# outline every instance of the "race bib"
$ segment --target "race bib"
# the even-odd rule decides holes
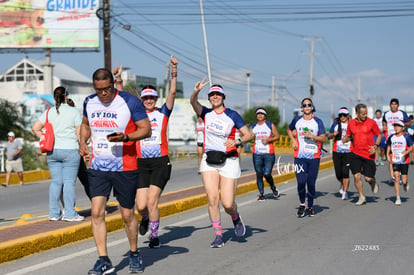
[[[343,144],[341,140],[338,140],[337,143],[337,147],[339,150],[340,151],[344,151],[349,152],[350,150],[350,142],[344,143]]]
[[[93,139],[94,143],[94,153],[97,155],[113,155],[112,150],[113,148],[116,144],[116,142],[109,142],[106,137],[97,137]]]
[[[226,136],[227,130],[228,125],[225,122],[218,119],[214,119],[207,125],[206,130],[216,135],[222,136]]]
[[[152,131],[152,136],[145,139],[141,140],[141,145],[144,146],[157,145],[161,144],[161,133],[156,131]]]
[[[317,153],[318,151],[318,147],[316,143],[314,142],[311,141],[313,140],[307,140],[305,137],[305,141],[304,152],[309,153]]]
[[[258,153],[263,153],[261,154],[267,153],[269,152],[268,147],[268,145],[263,144],[262,140],[260,139],[261,140],[257,140],[256,147],[256,149]]]
[[[404,162],[405,158],[405,156],[401,153],[393,153],[392,157],[392,161],[396,163]]]

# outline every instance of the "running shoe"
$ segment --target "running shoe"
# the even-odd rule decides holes
[[[63,221],[72,222],[79,222],[84,220],[86,218],[83,216],[78,215],[76,216],[71,218],[63,217],[62,219]]]
[[[242,219],[239,213],[239,216],[237,220],[233,220],[234,228],[235,235],[238,237],[243,237],[245,235],[246,229]]]
[[[342,195],[344,193],[342,185],[339,190],[339,193]]]
[[[314,216],[314,212],[312,208],[310,208],[310,207],[306,209],[306,215],[309,217],[313,217]]]
[[[395,205],[400,206],[401,204],[401,200],[399,196],[397,196],[395,201]]]
[[[149,248],[159,248],[161,246],[160,243],[159,237],[150,237],[149,244]]]
[[[129,273],[140,273],[144,271],[144,266],[142,262],[142,258],[139,253],[140,252],[132,253],[130,251],[129,260]]]
[[[99,258],[92,269],[88,271],[88,275],[100,275],[111,274],[115,269],[112,264],[111,261],[106,261],[100,258]]]
[[[408,183],[404,184],[403,183],[403,188],[405,192],[409,191],[410,187]]]
[[[348,200],[349,198],[349,196],[347,192],[343,192],[342,196],[342,200]]]
[[[139,226],[139,231],[140,235],[145,235],[147,233],[149,225],[149,219],[142,219]]]
[[[265,201],[265,198],[263,194],[260,194],[258,198],[258,201],[261,202],[261,201]]]
[[[278,189],[274,186],[271,188],[273,193],[274,198],[278,198],[280,195],[280,193]]]
[[[360,206],[366,204],[366,200],[365,196],[360,196],[358,200],[355,204],[356,206]]]
[[[49,217],[49,221],[59,221],[61,218],[62,217]]]
[[[384,163],[381,159],[380,164],[382,166],[384,166]]]
[[[216,235],[215,239],[214,240],[210,245],[211,248],[220,248],[224,246],[224,243],[221,235]]]
[[[380,162],[379,164],[379,161],[375,161],[376,166],[379,166]]]
[[[305,205],[300,205],[297,212],[297,217],[304,217],[305,215]]]
[[[374,177],[374,181],[369,183],[371,187],[372,191],[374,194],[378,193],[379,189],[379,187],[375,180],[375,179]]]

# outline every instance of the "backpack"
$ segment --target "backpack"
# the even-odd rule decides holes
[[[54,142],[54,135],[53,128],[52,124],[48,121],[48,114],[50,110],[49,108],[46,114],[46,121],[42,129],[42,136],[39,143],[40,145],[40,149],[41,153],[44,153],[49,152],[53,150]]]

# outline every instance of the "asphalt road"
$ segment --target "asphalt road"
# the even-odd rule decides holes
[[[28,183],[22,186],[16,185],[12,185],[7,188],[0,187],[0,226],[13,224],[16,220],[24,214],[29,214],[35,218],[40,218],[47,217],[48,211],[48,201],[50,180],[46,180],[40,182],[32,183]],[[197,174],[198,168],[197,160],[194,158],[177,159],[172,162],[173,167],[171,178],[166,187],[164,193],[202,184],[200,176]],[[76,188],[76,196],[77,200],[76,205],[81,209],[90,207],[90,202],[86,195],[82,185],[78,181]],[[251,156],[243,156],[241,162],[242,174],[254,173],[254,170]],[[281,164],[290,163],[293,161],[291,155],[282,155],[280,159]],[[115,201],[115,197],[111,197],[109,201]]]
[[[342,201],[339,196],[337,183],[333,174],[333,169],[320,172],[317,183],[317,197],[315,201],[315,217],[296,218],[296,211],[298,200],[295,180],[279,186],[282,194],[279,199],[271,199],[270,190],[266,189],[269,200],[258,202],[256,191],[238,197],[239,210],[247,226],[246,238],[235,238],[230,218],[224,213],[222,221],[225,247],[218,249],[208,247],[214,236],[207,214],[207,208],[203,207],[190,211],[162,219],[161,223],[160,238],[163,245],[158,249],[148,249],[147,237],[140,236],[139,245],[146,269],[144,274],[345,274],[412,274],[414,267],[412,256],[414,241],[411,235],[414,224],[414,216],[412,212],[414,202],[411,198],[414,188],[407,193],[402,190],[402,206],[394,206],[394,188],[382,182],[378,194],[372,194],[369,185],[364,183],[368,204],[361,206],[354,206],[357,198],[354,193],[349,201]],[[30,256],[16,261],[0,265],[0,274],[86,274],[97,258],[94,240],[90,239]],[[108,235],[109,255],[116,268],[116,274],[128,274],[127,243],[123,230]],[[379,167],[377,174],[378,181],[387,179],[388,175],[386,167]],[[410,166],[409,181],[413,182],[413,166]],[[350,192],[354,192],[355,188],[352,181]]]

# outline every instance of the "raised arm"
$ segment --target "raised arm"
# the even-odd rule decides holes
[[[167,96],[166,100],[166,104],[169,110],[171,110],[174,106],[174,102],[176,97],[177,77],[177,67],[178,63],[177,59],[173,56],[171,56],[170,60],[170,64],[172,68],[171,79],[170,86],[170,90]]]
[[[199,102],[198,99],[198,95],[201,90],[209,83],[209,81],[205,82],[206,78],[203,78],[203,80],[196,83],[193,90],[193,94],[191,95],[190,102],[195,112],[198,116],[200,116],[202,111],[202,106]]]

